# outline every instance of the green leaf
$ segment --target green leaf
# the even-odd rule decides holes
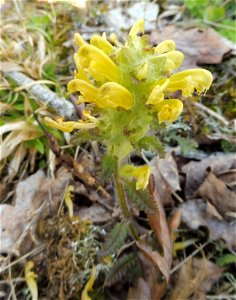
[[[164,149],[161,142],[160,141],[157,137],[153,136],[147,136],[143,138],[139,141],[139,147],[144,150],[154,152],[156,154],[164,155]]]
[[[216,262],[219,266],[224,266],[229,264],[236,263],[236,256],[232,254],[228,254],[224,255],[218,258]]]
[[[147,189],[145,190],[136,190],[136,184],[133,182],[127,182],[125,186],[127,193],[128,196],[134,205],[140,210],[145,212],[146,213],[151,213],[155,208],[153,205],[152,198],[151,198]]]
[[[104,179],[106,181],[111,178],[114,173],[117,166],[117,158],[115,156],[111,155],[105,155],[102,160],[101,164],[102,176]]]
[[[33,140],[34,142],[34,144],[37,150],[42,154],[44,154],[45,151],[43,143],[39,140],[41,139],[37,139]]]
[[[219,21],[225,18],[225,11],[224,7],[218,6],[217,6],[211,5],[213,6],[209,6],[205,9],[204,18],[205,19],[209,21],[213,21],[214,22]]]
[[[137,273],[137,267],[140,266],[139,260],[135,254],[131,253],[130,254],[126,254],[121,257],[116,261],[114,263],[108,273],[105,280],[105,286],[110,286],[124,278],[127,279],[127,276],[130,276],[131,273]]]
[[[117,223],[111,231],[108,236],[104,246],[100,254],[102,256],[112,255],[113,254],[119,250],[124,244],[124,243],[129,231],[129,224],[126,222],[120,222],[122,223]]]

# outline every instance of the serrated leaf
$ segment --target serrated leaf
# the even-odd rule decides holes
[[[134,182],[131,182],[127,183],[125,187],[126,187],[127,194],[132,202],[138,209],[143,211],[146,213],[151,213],[155,208],[149,194],[148,190],[136,190],[136,186]]]
[[[128,234],[129,230],[129,224],[126,222],[122,222],[116,224],[109,234],[102,251],[101,251],[100,255],[104,256],[111,255],[118,251],[123,245]]]
[[[126,274],[128,274],[133,273],[134,268],[136,270],[135,266],[139,265],[138,264],[138,260],[136,256],[132,253],[128,254],[126,254],[121,257],[113,264],[106,277],[105,282],[105,286],[110,286],[114,284],[116,282],[120,280],[126,276]]]
[[[105,155],[102,160],[101,164],[102,176],[103,177],[105,181],[110,178],[114,173],[115,170],[117,166],[117,158],[111,155]]]
[[[159,153],[160,155],[164,154],[164,149],[161,142],[160,141],[157,137],[153,136],[147,136],[145,137],[139,141],[139,146],[144,150],[151,151],[157,154]]]

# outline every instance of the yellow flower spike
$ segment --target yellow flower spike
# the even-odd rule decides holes
[[[184,54],[182,52],[178,51],[170,51],[170,52],[160,55],[163,56],[167,58],[167,63],[166,61],[168,71],[171,73],[176,69],[180,67],[184,59]],[[173,64],[170,63],[173,62]]]
[[[162,85],[156,85],[150,94],[148,99],[146,103],[147,105],[151,104],[153,105],[157,105],[164,100],[164,94],[163,92],[167,87],[169,83],[170,79],[166,79]]]
[[[213,78],[212,73],[204,69],[189,69],[175,74],[170,77],[170,82],[167,88],[168,91],[171,92],[178,90],[182,91],[183,96],[191,96],[195,89],[198,93],[202,93],[209,89],[210,85],[212,84]]]
[[[127,110],[131,109],[134,103],[134,98],[131,92],[127,89],[121,85],[118,84],[114,82],[110,82],[103,84],[99,89],[98,95],[96,99],[96,105],[101,108],[114,108],[121,107]]]
[[[89,83],[90,82],[88,77],[85,72],[80,63],[79,60],[78,54],[75,53],[74,56],[74,60],[78,71],[76,72],[75,70],[74,74],[74,78],[76,79],[80,79],[85,81]]]
[[[148,66],[148,62],[145,62],[137,72],[136,74],[136,78],[141,81],[142,80],[146,78],[147,76]]]
[[[92,269],[91,275],[82,292],[81,299],[82,300],[92,300],[90,296],[89,297],[88,292],[92,290],[96,276],[96,268],[95,265]]]
[[[31,271],[34,266],[34,265],[33,261],[29,261],[26,263],[25,270],[25,277],[26,283],[29,289],[32,296],[32,300],[38,300],[38,289],[36,280],[37,276],[35,273],[36,272]]]
[[[75,33],[74,38],[74,40],[77,46],[80,47],[87,44],[79,33]]]
[[[91,129],[96,127],[97,125],[97,120],[94,122],[88,123],[90,122],[80,121],[76,122],[72,121],[65,122],[64,123],[63,118],[58,118],[55,120],[50,119],[52,118],[46,117],[44,119],[45,124],[49,126],[60,130],[64,132],[70,132],[74,130],[75,129]]]
[[[93,72],[96,72],[100,77],[102,76],[111,81],[119,82],[121,78],[121,73],[118,67],[117,66],[103,51],[92,45],[84,45],[79,49],[78,54],[80,61],[83,67],[87,67],[89,71],[89,67],[92,62],[93,63],[92,68],[93,66]]]
[[[167,99],[169,100],[164,100],[161,104],[157,106],[158,113],[158,117],[159,123],[168,122],[173,122],[176,120],[177,120],[183,109],[183,102],[177,99]]]
[[[137,39],[137,34],[142,33],[144,33],[144,19],[140,19],[136,21],[132,27],[129,33],[129,37],[130,35],[132,39],[132,41],[135,41],[136,37]]]
[[[119,170],[119,175],[124,178],[131,178],[133,177],[137,179],[136,186],[136,188],[137,190],[146,188],[148,184],[150,175],[150,170],[151,172],[150,166],[146,165],[138,167],[137,167],[130,165],[123,165]]]
[[[72,79],[68,84],[67,88],[70,93],[79,92],[81,93],[82,97],[84,102],[95,102],[95,99],[97,95],[98,89],[91,84],[83,80],[77,79]]]
[[[167,52],[174,51],[176,46],[175,42],[172,40],[166,40],[162,42],[157,45],[154,50],[156,52],[154,53],[163,54]]]
[[[90,40],[90,44],[98,48],[104,52],[105,54],[110,55],[113,49],[113,46],[106,40],[107,39],[98,35],[94,35]]]

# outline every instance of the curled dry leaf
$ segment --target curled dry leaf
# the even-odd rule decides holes
[[[204,181],[199,188],[197,192],[197,196],[199,196],[206,200],[210,201],[215,207],[219,213],[223,216],[223,218],[227,220],[228,219],[230,220],[229,216],[231,212],[236,214],[236,194],[230,190],[229,190],[225,184],[225,183],[220,180],[211,172],[209,172],[209,173]]]
[[[183,172],[186,173],[186,177],[185,192],[186,197],[192,197],[194,193],[199,187],[204,180],[207,168],[211,168],[212,172],[216,174],[220,172],[234,168],[235,168],[236,164],[236,159],[234,154],[221,154],[219,155],[212,155],[200,161],[201,162],[192,161],[184,166],[185,167],[182,167]]]
[[[1,228],[2,232],[0,236],[0,252],[9,253],[18,253],[20,245],[19,242],[19,238],[27,234],[27,229],[33,234],[35,230],[38,218],[47,216],[50,210],[52,212],[57,209],[64,193],[65,188],[70,178],[70,174],[64,167],[58,170],[55,180],[46,177],[42,170],[39,171],[18,184],[16,188],[16,197],[14,206],[5,204],[0,204],[0,212]]]
[[[209,232],[209,238],[212,240],[222,239],[226,242],[229,249],[236,249],[236,238],[235,234],[236,230],[236,222],[227,222],[224,220],[218,219],[211,209],[209,211],[207,202],[202,199],[197,199],[193,200],[189,200],[179,206],[182,214],[182,220],[190,229],[197,230],[201,226],[206,227]]]
[[[206,294],[211,288],[214,283],[218,281],[222,274],[224,269],[219,267],[215,264],[208,260],[204,258],[200,259],[193,258],[185,263],[180,270],[178,278],[174,288],[171,294],[168,299],[171,300],[182,300],[189,299],[196,300],[194,299],[202,300],[206,300]]]
[[[217,64],[221,62],[225,54],[234,49],[232,46],[225,42],[225,41],[216,31],[211,28],[205,29],[194,28],[185,30],[187,29],[177,27],[174,25],[165,27],[161,32],[157,30],[152,32],[150,39],[152,43],[157,44],[166,39],[166,37],[175,41],[177,50],[184,52],[185,58],[183,64],[181,68],[185,69],[197,67],[198,64]]]

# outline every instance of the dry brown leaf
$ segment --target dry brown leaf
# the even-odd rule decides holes
[[[164,197],[162,187],[159,188],[158,181],[154,184],[152,176],[149,185],[149,191],[152,201],[153,205],[155,208],[152,213],[147,214],[148,221],[155,234],[157,239],[162,247],[163,255],[156,251],[153,251],[152,248],[142,242],[137,242],[138,247],[144,254],[147,257],[157,266],[165,278],[166,282],[168,282],[170,274],[170,270],[172,262],[172,251],[173,253],[172,247],[173,247],[171,234],[170,233],[166,217],[163,205],[163,201],[162,197]]]
[[[93,222],[94,223],[98,223],[96,224],[110,222],[112,219],[112,214],[105,209],[102,205],[98,204],[95,204],[89,207],[84,207],[80,208],[78,214],[81,218],[83,220],[89,220]]]
[[[151,300],[151,289],[148,284],[143,278],[139,278],[136,287],[130,287],[129,290],[127,300],[143,300],[143,299],[147,300]]]
[[[193,197],[195,191],[197,190],[204,180],[205,176],[206,168],[210,167],[212,171],[216,174],[220,172],[234,168],[235,168],[236,163],[236,159],[234,154],[221,154],[219,155],[212,155],[198,162],[194,161],[192,161],[186,165],[182,167],[183,172],[186,173],[186,177],[185,192],[186,197]]]
[[[229,249],[236,248],[236,238],[235,234],[236,230],[236,221],[229,223],[223,220],[217,219],[216,217],[209,208],[207,202],[202,199],[196,199],[194,200],[190,200],[180,205],[182,216],[182,220],[190,229],[197,230],[201,226],[206,227],[209,232],[209,238],[212,240],[222,239],[226,242]]]
[[[1,244],[0,252],[11,253],[19,253],[20,243],[18,239],[28,233],[25,231],[29,231],[33,234],[35,230],[38,218],[41,217],[46,217],[49,213],[49,211],[53,212],[57,209],[62,199],[66,185],[67,185],[70,178],[70,173],[64,168],[62,168],[57,171],[55,182],[53,179],[47,178],[42,170],[39,171],[18,184],[16,188],[16,197],[14,206],[4,204],[0,205],[0,214],[2,233],[0,236],[0,246]],[[23,241],[22,237],[21,243]]]
[[[174,25],[165,27],[162,31],[153,31],[150,37],[151,42],[155,44],[159,43],[164,40],[169,39],[173,39],[176,43],[176,48],[184,53],[185,57],[183,64],[181,69],[195,68],[199,64],[217,64],[221,62],[224,55],[233,49],[225,41],[216,31],[211,28],[203,29],[196,28],[188,29],[181,28]]]
[[[205,295],[211,288],[214,283],[219,280],[220,276],[221,276],[224,269],[219,267],[210,261],[206,260],[205,258],[199,259],[193,258],[185,263],[180,270],[178,278],[174,288],[168,300],[183,300],[187,299],[198,300],[202,300],[206,299]]]
[[[201,197],[206,200],[210,201],[216,208],[219,213],[227,220],[228,219],[230,220],[228,212],[236,212],[236,194],[228,189],[224,182],[220,180],[211,172],[209,172],[209,173],[204,181],[199,188],[196,194],[196,195]]]

